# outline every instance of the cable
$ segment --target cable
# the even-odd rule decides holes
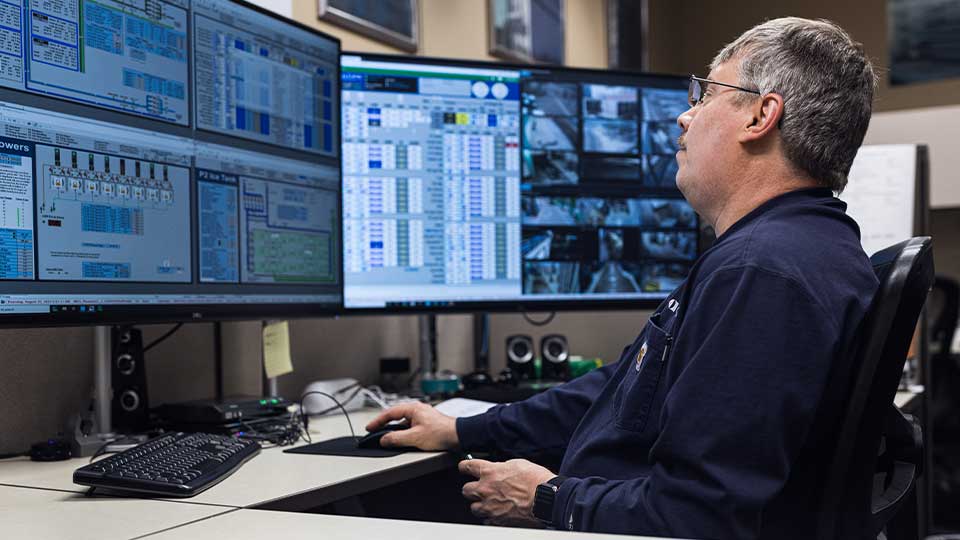
[[[553,311],[544,319],[540,321],[533,320],[527,312],[522,312],[523,318],[530,324],[534,326],[544,326],[550,323],[554,319],[556,315],[556,311]]]
[[[147,345],[143,349],[144,354],[149,350],[168,338],[182,327],[184,323],[176,323],[172,328],[162,335]]]
[[[301,395],[299,404],[301,416],[303,423],[304,438],[308,443],[312,443],[312,440],[309,434],[308,427],[308,416],[305,412],[303,405],[304,398],[305,398],[312,394],[319,394],[327,397],[332,400],[345,416],[352,436],[355,440],[357,438],[348,413],[341,403],[331,395],[325,392],[319,391],[311,391]]]

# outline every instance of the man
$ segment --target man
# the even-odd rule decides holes
[[[813,538],[817,499],[851,368],[846,351],[878,285],[859,240],[859,229],[832,191],[841,191],[869,121],[876,76],[861,47],[832,22],[786,18],[769,21],[748,31],[717,54],[707,79],[691,79],[690,108],[679,117],[678,188],[718,235],[717,243],[700,258],[685,281],[653,314],[635,342],[624,351],[620,361],[520,403],[495,408],[483,415],[453,420],[424,405],[402,405],[383,413],[367,427],[373,430],[390,420],[407,418],[412,428],[385,436],[383,444],[416,446],[428,450],[457,448],[560,459],[557,473],[520,458],[497,464],[477,459],[461,462],[461,470],[478,478],[462,488],[475,514],[491,523],[521,525],[542,523],[560,529],[702,538]]]

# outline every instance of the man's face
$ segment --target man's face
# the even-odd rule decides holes
[[[678,163],[677,185],[691,205],[702,215],[710,216],[713,206],[724,202],[737,173],[736,160],[741,150],[737,141],[737,134],[747,120],[745,107],[738,105],[736,99],[740,92],[734,89],[717,85],[707,85],[702,102],[678,116],[678,123],[682,129],[676,158]],[[739,86],[739,69],[735,59],[718,66],[706,78]]]

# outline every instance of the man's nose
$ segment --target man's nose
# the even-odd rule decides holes
[[[691,107],[677,117],[677,123],[685,133],[686,132],[695,114],[695,107]]]

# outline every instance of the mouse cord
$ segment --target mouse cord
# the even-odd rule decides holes
[[[303,422],[303,429],[306,441],[312,444],[308,429],[308,416],[305,412],[303,405],[304,398],[308,397],[309,395],[316,394],[322,395],[332,400],[345,416],[350,430],[351,436],[355,439],[357,438],[348,413],[341,403],[331,395],[325,392],[319,391],[310,391],[303,394],[300,398],[300,411]]]

